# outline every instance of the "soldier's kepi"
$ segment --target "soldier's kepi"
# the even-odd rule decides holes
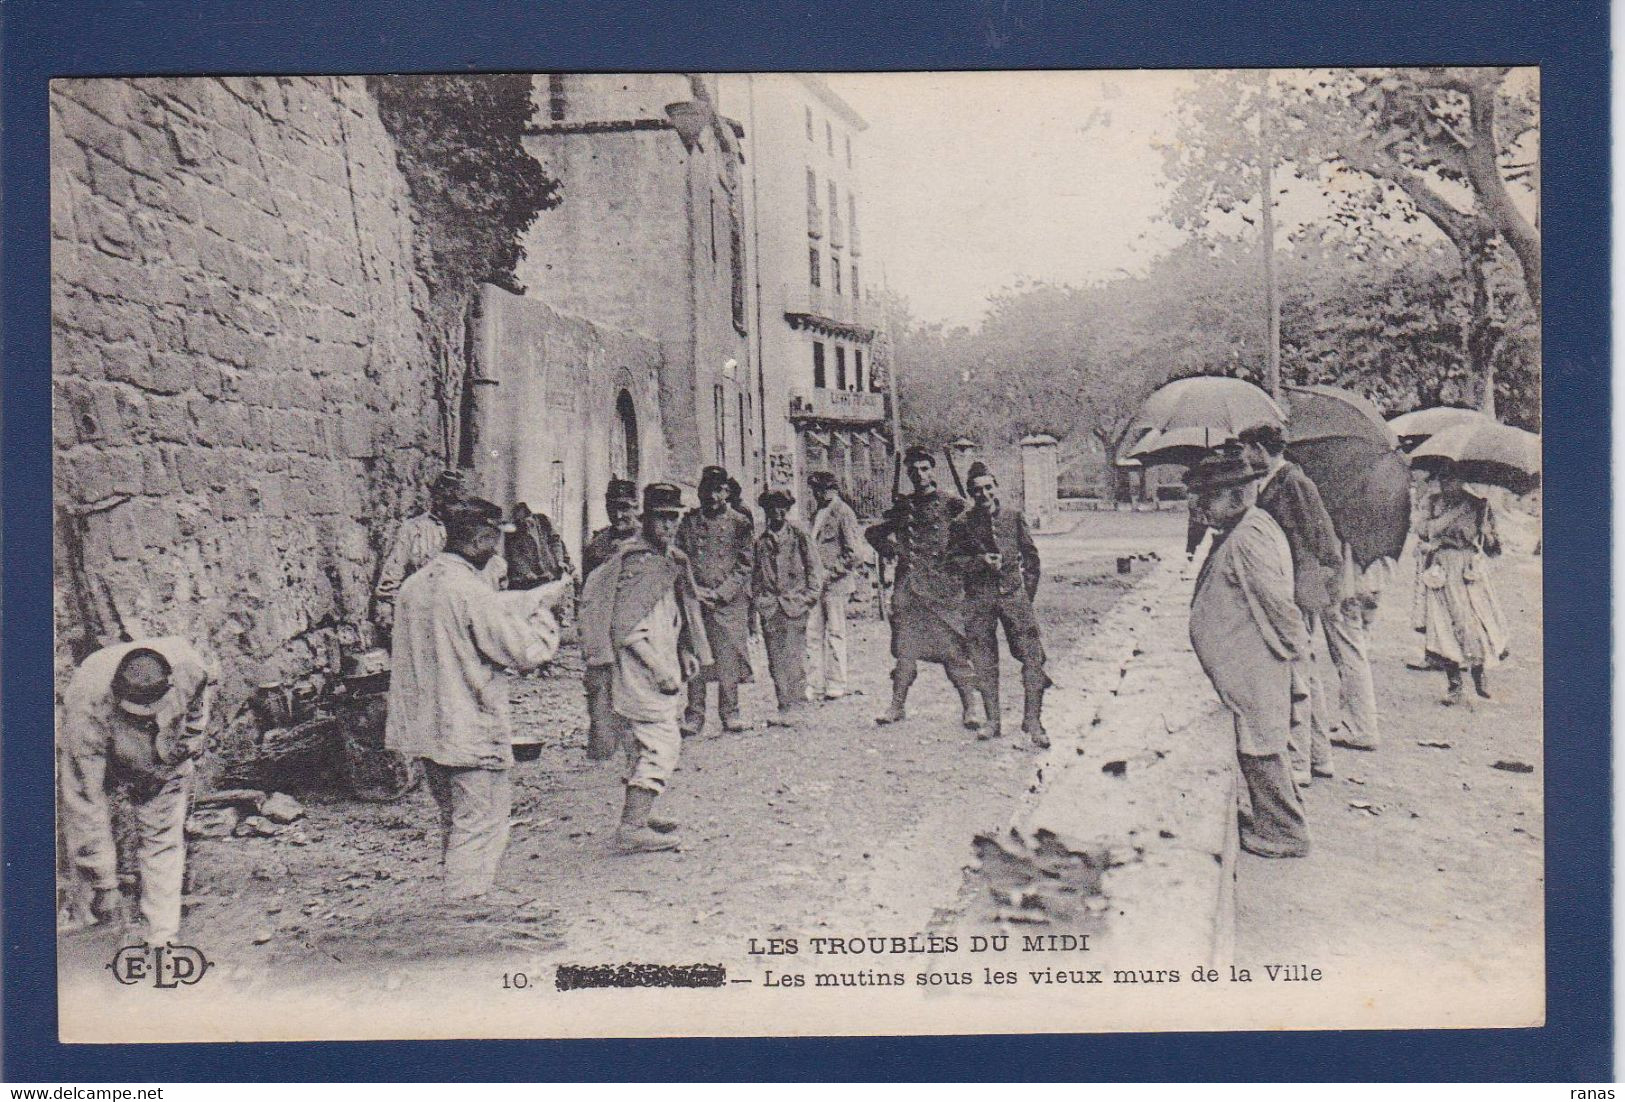
[[[960,498],[938,491],[933,456],[917,444],[908,449],[903,460],[914,492],[898,497],[883,521],[866,529],[865,537],[882,557],[896,556],[896,580],[892,598],[893,695],[890,708],[876,720],[883,725],[905,719],[907,695],[917,675],[917,663],[921,660],[940,663],[960,697],[964,726],[975,731],[982,726],[975,704],[974,674],[967,655],[962,584],[947,562],[947,541],[950,524],[967,508]]]
[[[998,627],[1002,623],[1008,648],[1021,664],[1024,695],[1023,730],[1038,748],[1050,745],[1041,721],[1042,698],[1049,683],[1045,670],[1045,654],[1032,602],[1040,577],[1039,555],[1021,512],[1000,505],[996,479],[983,463],[975,462],[966,474],[973,507],[953,522],[949,537],[949,561],[964,585],[967,641],[988,722],[979,738],[996,738],[1001,732]]]

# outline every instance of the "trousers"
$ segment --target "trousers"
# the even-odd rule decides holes
[[[847,578],[828,586],[808,615],[805,665],[809,697],[838,697],[846,694],[848,681],[847,609],[853,585]]]
[[[587,666],[584,677],[588,718],[588,756],[591,760],[602,761],[612,758],[622,737],[625,721],[612,708],[612,691],[615,667],[611,664]]]
[[[666,789],[678,763],[682,742],[681,732],[676,719],[633,720],[620,717],[626,759],[625,786],[643,788],[658,795]]]
[[[687,704],[683,717],[682,726],[692,731],[697,731],[704,727],[706,712],[708,681],[703,678],[696,678],[689,682]],[[723,720],[739,715],[739,694],[738,683],[717,681],[718,712]]]
[[[1021,663],[1023,686],[1030,701],[1035,700],[1045,686],[1045,654],[1032,603],[1024,591],[1005,594],[991,593],[967,595],[964,606],[967,642],[970,661],[985,705],[996,712],[1000,696],[1000,658],[998,646],[998,627],[1003,626],[1006,643],[1012,655]]]
[[[1319,613],[1303,613],[1309,641],[1307,651],[1292,666],[1292,698],[1289,743],[1290,764],[1299,785],[1307,785],[1316,771],[1330,775],[1331,763],[1330,729],[1333,725],[1326,689],[1319,666],[1323,616]]]
[[[146,940],[151,944],[162,944],[177,939],[181,920],[186,855],[185,830],[194,773],[194,766],[189,762],[155,790],[144,784],[123,784],[115,767],[106,778],[128,791],[135,836],[134,864],[139,878],[139,911]],[[76,817],[72,800],[62,801],[64,837],[71,848],[73,864],[96,890],[115,891],[119,889],[117,847],[104,801],[101,816]]]
[[[481,895],[492,887],[497,870],[509,839],[512,796],[511,772],[506,769],[489,769],[446,766],[428,759],[422,759],[426,784],[440,812],[445,895],[455,898]]]
[[[1237,757],[1246,797],[1246,807],[1238,812],[1241,846],[1245,851],[1264,857],[1294,857],[1307,855],[1310,847],[1309,830],[1301,798],[1293,778],[1293,770],[1284,754],[1254,755],[1238,753]]]
[[[792,617],[778,610],[762,614],[762,633],[778,705],[781,710],[806,701],[806,679],[804,663],[807,646],[808,614]]]
[[[1369,660],[1368,619],[1370,611],[1361,599],[1353,598],[1326,612],[1323,617],[1328,654],[1338,674],[1342,738],[1351,745],[1373,749],[1377,748],[1379,736],[1373,678]]]

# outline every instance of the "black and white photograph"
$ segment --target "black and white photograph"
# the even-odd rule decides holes
[[[1507,66],[1329,69],[144,76],[52,80],[49,95],[59,1037],[64,1043],[1539,1027],[1546,1017],[1539,70]]]

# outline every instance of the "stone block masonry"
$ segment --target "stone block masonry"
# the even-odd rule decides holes
[[[412,211],[394,151],[361,78],[57,80],[50,96],[56,610],[59,671],[85,650],[125,632],[188,634],[222,659],[222,715],[231,716],[255,682],[293,676],[325,662],[334,639],[365,620],[378,554],[396,518],[416,508],[422,479],[443,460],[432,368],[419,325],[426,292],[413,266]]]

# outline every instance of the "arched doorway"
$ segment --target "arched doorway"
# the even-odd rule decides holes
[[[613,477],[628,479],[635,483],[639,482],[639,453],[637,416],[634,402],[629,392],[623,389],[619,392],[615,406],[615,422],[612,434],[610,463]]]

